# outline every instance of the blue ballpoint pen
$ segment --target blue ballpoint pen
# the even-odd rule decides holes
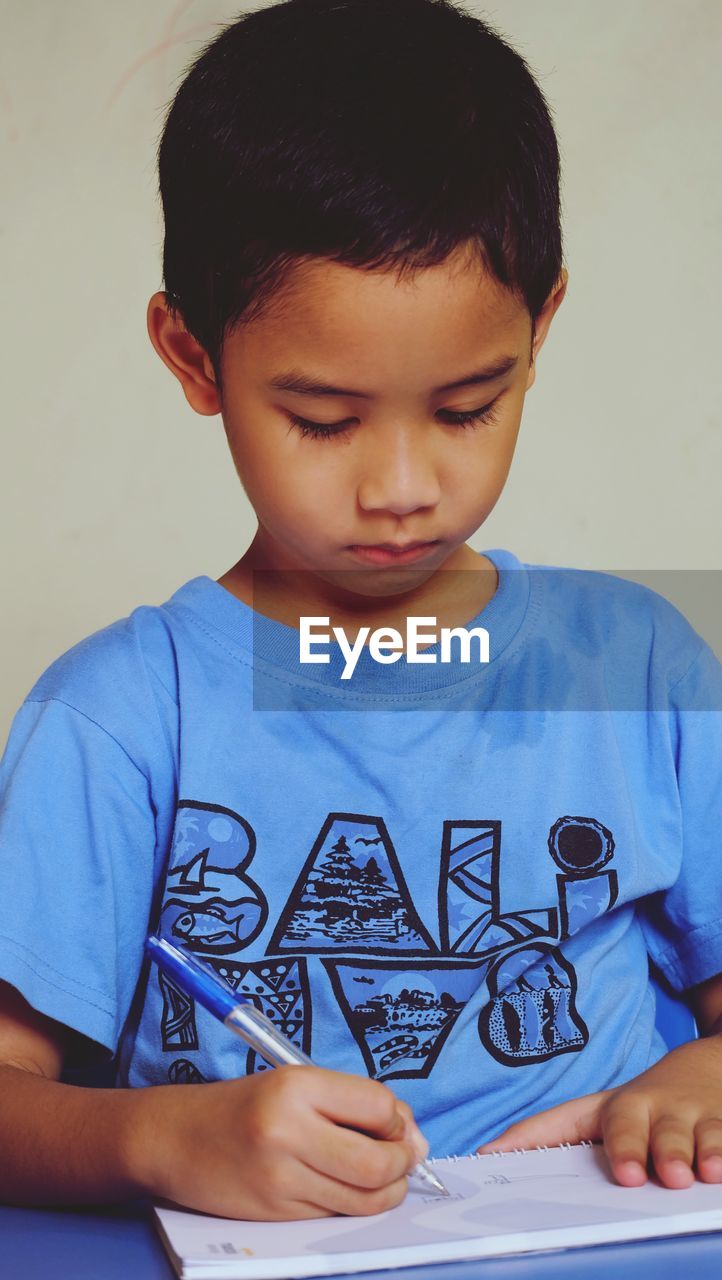
[[[232,1031],[243,1039],[271,1066],[290,1065],[313,1065],[312,1060],[276,1028],[270,1019],[251,1002],[243,999],[215,974],[209,966],[163,939],[151,934],[146,941],[146,952],[162,972],[178,984],[185,993],[193,997]],[[413,1168],[411,1175],[427,1190],[443,1196],[449,1196],[448,1190],[423,1160]]]

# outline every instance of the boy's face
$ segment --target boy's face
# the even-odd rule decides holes
[[[514,452],[525,394],[534,380],[530,315],[522,302],[460,249],[442,265],[422,270],[401,284],[394,274],[364,271],[316,258],[297,266],[288,289],[261,318],[230,333],[224,344],[221,360],[223,422],[236,469],[258,518],[253,567],[308,571],[333,588],[382,598],[428,579],[438,569],[468,565],[467,539],[483,524],[502,492]],[[208,359],[203,354],[180,374],[177,343],[172,365],[195,409],[208,414],[221,408]],[[537,323],[534,357],[564,292],[566,274]],[[154,323],[151,300],[150,336],[168,364],[168,334],[158,303]],[[307,392],[279,382],[298,383],[301,378],[336,390]],[[464,386],[440,388],[489,371],[493,375]],[[453,419],[479,411],[484,419],[463,426]]]

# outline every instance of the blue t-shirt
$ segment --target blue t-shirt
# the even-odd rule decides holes
[[[499,572],[498,590],[471,625],[488,629],[491,661],[379,664],[365,649],[351,680],[340,679],[345,659],[334,643],[328,665],[301,664],[298,631],[256,613],[207,576],[195,577],[159,607],[142,606],[73,647],[43,673],[16,715],[0,769],[0,977],[15,985],[33,1006],[118,1056],[119,1085],[211,1080],[267,1069],[246,1046],[143,960],[143,939],[153,929],[206,959],[237,991],[250,998],[321,1065],[379,1078],[410,1103],[435,1155],[469,1152],[517,1119],[573,1097],[620,1084],[652,1065],[666,1050],[655,1028],[648,956],[680,991],[722,970],[722,666],[674,606],[646,588],[597,572],[527,566],[508,551],[488,551]]]

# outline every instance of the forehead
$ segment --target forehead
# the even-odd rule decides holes
[[[351,365],[377,377],[411,362],[418,369],[419,362],[449,377],[438,377],[439,384],[480,356],[522,350],[529,337],[531,321],[523,301],[485,269],[478,256],[461,249],[441,263],[400,277],[397,271],[368,270],[315,258],[296,263],[260,317],[238,331],[239,341],[247,358],[267,364],[292,355],[299,364],[305,361],[314,369],[330,361],[337,368]]]

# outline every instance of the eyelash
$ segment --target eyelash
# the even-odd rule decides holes
[[[440,411],[447,415],[443,425],[459,427],[463,429],[476,427],[480,424],[488,424],[495,421],[498,413],[498,399],[488,405],[476,410],[464,412],[459,412],[444,410]],[[299,417],[293,414],[289,414],[289,418],[293,426],[305,437],[326,438],[345,436],[352,423],[326,424],[315,423]]]

